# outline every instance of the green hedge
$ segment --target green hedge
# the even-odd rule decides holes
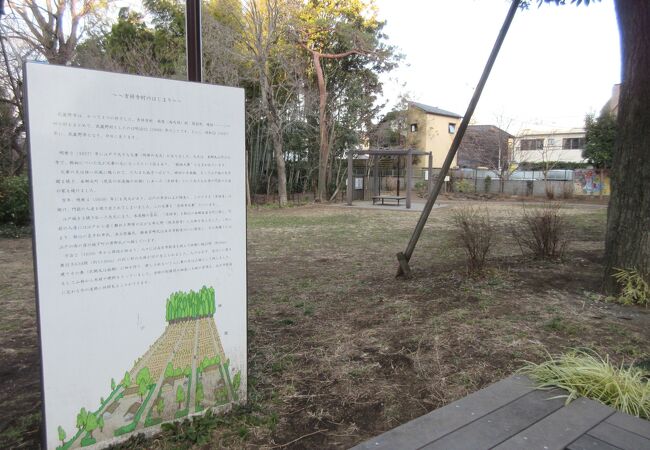
[[[30,208],[30,192],[28,176],[12,176],[8,177],[0,178],[0,224],[12,224],[18,226],[28,225],[31,219]]]

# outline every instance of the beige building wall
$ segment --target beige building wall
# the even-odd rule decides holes
[[[460,124],[461,119],[428,113],[417,107],[410,106],[407,115],[407,144],[414,149],[428,152],[431,151],[433,155],[433,168],[441,168],[445,158]],[[414,164],[414,173],[428,166],[428,157],[420,156]],[[452,167],[458,166],[456,156],[452,163]],[[418,130],[412,131],[412,124],[416,124]],[[450,133],[449,125],[453,124],[454,132]]]
[[[586,134],[584,128],[572,128],[574,129],[541,131],[525,130],[520,133],[514,144],[513,161],[519,164],[524,163],[555,162],[557,161],[564,162],[572,162],[579,163],[587,161],[582,157],[583,147],[577,148],[566,148],[564,145],[564,139],[574,139],[578,138],[584,140]],[[522,150],[522,141],[529,139],[543,140],[543,148],[540,149]]]

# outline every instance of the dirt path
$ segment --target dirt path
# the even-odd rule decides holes
[[[144,423],[149,414],[150,410],[155,407],[155,402],[162,387],[163,382],[165,378],[165,369],[163,369],[156,383],[156,386],[152,395],[151,396],[151,402],[145,406],[145,409],[141,417],[139,422],[136,426],[136,428],[144,428]],[[185,326],[181,335],[176,342],[173,348],[169,357],[165,363],[164,367],[166,368],[168,364],[172,362],[180,344],[185,336],[187,332],[187,326]]]

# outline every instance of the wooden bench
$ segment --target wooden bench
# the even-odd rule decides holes
[[[398,204],[396,205],[399,206],[401,200],[405,200],[407,198],[403,196],[374,196],[372,197],[373,201],[373,205],[374,205],[379,201],[381,201],[381,205],[385,205],[384,200],[390,201],[394,201]]]

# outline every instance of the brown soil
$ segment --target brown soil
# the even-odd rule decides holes
[[[572,242],[562,262],[539,262],[523,256],[507,232],[508,224],[522,209],[514,203],[489,202],[490,213],[499,226],[497,242],[487,275],[472,280],[464,274],[464,255],[453,239],[450,218],[454,207],[435,209],[413,258],[414,279],[395,280],[395,253],[403,248],[419,214],[326,206],[293,208],[282,211],[260,208],[249,214],[249,403],[214,425],[210,442],[195,448],[346,448],[470,393],[511,374],[527,361],[539,361],[547,355],[575,347],[587,346],[618,361],[649,359],[650,309],[605,303],[599,295],[605,209],[594,205],[572,206],[565,211],[572,226]],[[0,375],[2,439],[21,435],[7,446],[34,447],[37,437],[39,401],[39,361],[36,340],[29,240],[0,240],[0,257],[5,271],[0,286],[7,314],[0,319],[3,359]],[[134,440],[130,448],[188,448],[190,442],[179,428],[153,440]]]

